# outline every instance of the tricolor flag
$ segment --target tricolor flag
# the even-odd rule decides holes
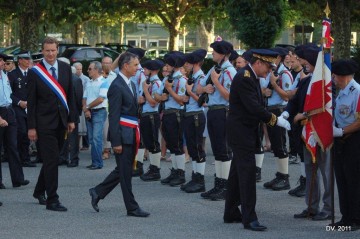
[[[327,18],[324,18],[322,22],[322,27],[323,25],[322,32],[322,37],[326,39],[323,45],[324,48],[331,48],[331,44],[332,44],[334,40],[331,36],[331,19]]]
[[[316,154],[316,145],[319,145],[324,151],[332,146],[333,141],[332,120],[333,122],[332,111],[332,92],[331,69],[331,58],[330,53],[324,53],[324,50],[321,50],[318,55],[317,61],[315,67],[307,92],[304,108],[304,112],[307,112],[309,116],[309,120],[303,129],[303,136],[307,149],[311,152],[313,161],[314,162]]]

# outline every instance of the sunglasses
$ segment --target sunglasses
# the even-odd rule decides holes
[[[6,62],[5,65],[11,65],[13,63],[11,62]]]

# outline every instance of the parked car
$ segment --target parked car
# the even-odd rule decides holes
[[[74,47],[84,47],[89,46],[87,47],[91,46],[87,44],[83,44],[67,43],[59,43],[58,52],[59,57],[61,54],[62,56],[62,54],[67,48]]]
[[[97,43],[96,46],[99,47],[106,47],[113,50],[118,52],[121,53],[125,51],[130,48],[133,48],[133,46],[124,44],[114,43]]]
[[[71,65],[76,62],[81,62],[83,66],[83,73],[87,75],[87,71],[89,64],[93,61],[97,61],[101,62],[102,58],[106,56],[110,57],[114,60],[118,57],[120,53],[108,48],[102,47],[70,47],[65,50],[61,55],[61,57],[64,57],[69,59],[71,63]]]

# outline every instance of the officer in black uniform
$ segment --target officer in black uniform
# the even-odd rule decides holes
[[[21,162],[23,167],[36,167],[35,163],[31,162],[29,153],[29,149],[30,141],[27,135],[28,130],[27,123],[27,107],[28,83],[27,74],[31,61],[31,57],[30,52],[21,52],[17,55],[18,63],[18,67],[14,70],[8,74],[9,79],[12,90],[12,96],[11,94],[12,101],[12,105],[16,115],[17,127],[17,138],[18,150]]]
[[[254,49],[250,64],[240,70],[236,75],[231,86],[229,102],[229,114],[227,120],[227,138],[233,153],[233,158],[228,179],[228,189],[225,200],[224,223],[242,222],[245,229],[257,231],[265,231],[267,228],[259,223],[257,217],[255,210],[256,200],[256,174],[255,153],[259,127],[261,126],[260,121],[264,122],[271,126],[278,126],[290,129],[290,123],[281,117],[277,117],[265,109],[258,77],[266,77],[271,70],[276,59],[277,53],[269,50],[261,49]],[[237,206],[241,205],[241,212]]]

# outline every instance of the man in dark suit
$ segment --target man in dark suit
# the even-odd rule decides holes
[[[82,113],[82,108],[83,88],[82,81],[73,71],[72,76],[72,80],[74,96],[75,106],[75,129],[68,136],[64,143],[62,148],[60,154],[59,164],[67,164],[67,167],[77,167],[79,163],[79,134],[78,136],[79,129],[78,125],[80,121],[80,117]],[[70,65],[70,61],[67,58],[61,57],[57,59],[66,63]],[[70,162],[68,160],[70,154]]]
[[[137,56],[129,52],[124,52],[119,59],[119,67],[120,71],[118,75],[114,80],[111,85],[108,92],[109,112],[109,137],[115,155],[117,166],[107,177],[104,181],[95,187],[90,189],[89,192],[92,199],[91,203],[95,210],[100,211],[97,204],[100,199],[104,199],[107,194],[111,192],[120,181],[123,197],[127,211],[127,216],[146,217],[150,215],[148,212],[143,211],[135,200],[132,190],[132,186],[131,182],[132,176],[132,167],[140,139],[137,122],[137,115],[138,109],[135,86],[129,78],[135,75],[139,64],[139,60]]]
[[[257,143],[258,132],[261,121],[266,123],[270,126],[278,125],[278,126],[290,129],[289,123],[282,117],[277,117],[265,109],[262,96],[258,77],[265,77],[271,70],[278,54],[269,50],[259,49],[254,49],[250,64],[240,70],[236,75],[232,83],[231,88],[229,102],[229,113],[227,121],[227,133],[228,141],[233,151],[233,159],[231,165],[228,182],[228,190],[226,196],[224,218],[224,223],[238,222],[242,222],[245,229],[257,231],[265,231],[267,228],[259,223],[257,217],[255,210],[256,200],[256,172],[255,155]],[[241,205],[241,212],[237,206]]]
[[[58,43],[55,38],[47,37],[43,40],[42,51],[44,58],[41,62],[29,70],[28,77],[29,92],[28,97],[28,136],[30,140],[38,140],[40,149],[40,156],[43,161],[37,184],[35,188],[33,196],[38,199],[40,204],[46,204],[46,209],[56,211],[67,211],[67,208],[62,205],[59,201],[57,192],[58,184],[58,168],[59,152],[63,145],[67,132],[71,133],[75,127],[74,105],[72,79],[71,81],[72,74],[70,66],[63,62],[57,61],[58,47]],[[45,201],[45,191],[47,195],[47,199]]]
[[[17,140],[18,144],[17,146],[21,162],[23,167],[36,167],[35,163],[31,162],[29,152],[29,148],[30,142],[27,136],[28,127],[27,124],[27,107],[28,87],[28,83],[27,74],[30,66],[31,56],[29,52],[20,52],[18,56],[18,67],[14,70],[8,73],[10,84],[12,89],[12,93],[11,97],[12,101],[12,105],[16,115],[17,127]]]

